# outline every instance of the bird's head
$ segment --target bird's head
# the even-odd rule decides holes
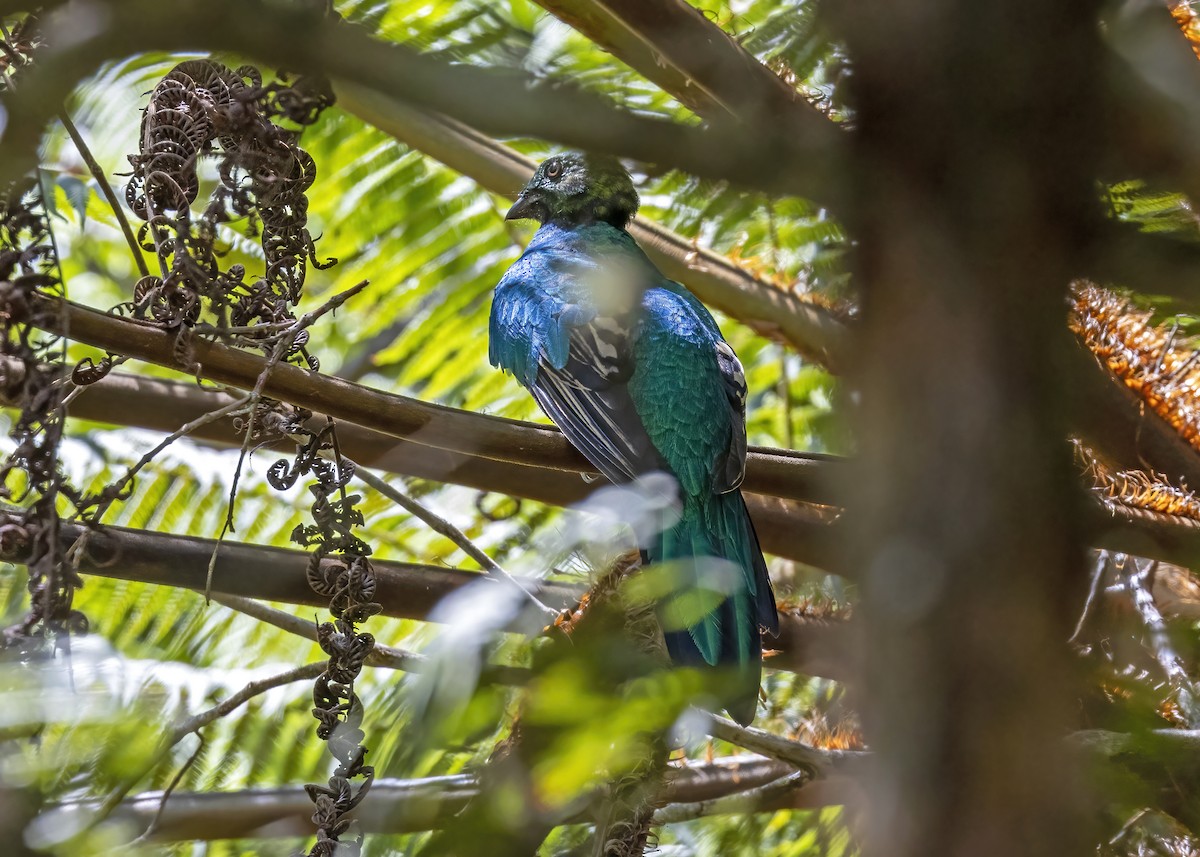
[[[628,173],[616,158],[580,153],[567,153],[547,159],[540,165],[506,216],[510,220],[531,218],[546,223],[579,224],[593,222],[606,222],[623,229],[637,211],[639,199]]]

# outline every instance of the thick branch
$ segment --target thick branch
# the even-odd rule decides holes
[[[76,85],[105,61],[151,50],[173,52],[202,50],[238,52],[272,66],[319,73],[352,81],[379,92],[396,94],[420,106],[437,110],[495,135],[533,135],[581,148],[680,168],[704,177],[731,180],[777,194],[796,194],[816,199],[831,197],[834,180],[843,173],[830,167],[831,155],[818,140],[797,138],[786,129],[767,124],[750,132],[731,123],[719,128],[700,129],[615,109],[594,96],[572,87],[550,85],[511,69],[500,73],[465,64],[455,64],[371,37],[363,27],[329,21],[316,6],[267,4],[256,0],[191,0],[164,5],[156,0],[129,0],[109,6],[85,34],[67,16],[47,18],[46,37],[53,50],[42,56],[9,100],[9,119],[0,148],[0,171],[10,178],[34,166],[36,144],[48,121]],[[775,166],[783,160],[807,166],[803,172],[781,175]],[[14,0],[1,0],[0,15],[20,11],[24,5]]]
[[[345,454],[365,466],[392,473],[468,486],[484,491],[497,491],[565,507],[583,500],[594,489],[567,466],[562,468],[519,465],[422,445],[340,420],[337,427],[339,445]],[[168,433],[234,401],[232,395],[188,383],[117,372],[113,372],[94,384],[79,389],[69,411],[70,418]],[[231,418],[199,427],[189,435],[193,439],[238,448],[242,439]],[[20,408],[18,378],[5,375],[6,371],[21,371],[20,363],[0,360],[0,406]],[[280,439],[266,446],[292,455],[295,449],[293,440]],[[325,425],[325,415],[317,414],[309,425],[316,430]],[[574,458],[581,468],[589,465],[579,457]]]
[[[564,506],[582,501],[594,488],[569,470],[504,462],[421,445],[346,422],[339,422],[339,443],[348,457],[375,469],[453,483]],[[227,395],[185,384],[115,372],[84,390],[71,407],[71,417],[168,432],[233,400]],[[1190,484],[1200,484],[1188,471],[1195,456],[1153,412],[1141,413],[1130,391],[1105,373],[1085,354],[1101,392],[1111,396],[1111,406],[1101,411],[1110,417],[1093,423],[1105,433],[1087,436],[1099,446],[1133,455],[1160,449],[1154,460],[1174,462]],[[1200,567],[1200,529],[1164,516],[1115,515],[1095,508],[1091,516],[1094,545],[1189,567]],[[805,507],[751,494],[748,498],[764,548],[774,553],[820,566],[836,566],[830,560],[837,537],[836,528],[822,522]],[[192,437],[234,447],[241,441],[230,420],[202,426]],[[837,460],[795,458],[787,453],[763,451],[754,479],[770,477],[770,463],[784,457],[787,464],[805,460],[816,469],[839,466]],[[815,475],[811,486],[815,499],[820,497],[827,478]],[[786,651],[807,647],[787,643],[787,627],[781,642],[768,645]],[[19,407],[20,403],[6,396],[0,383],[0,403]],[[518,438],[529,424],[509,423]],[[854,577],[854,569],[838,566],[839,573]],[[535,432],[557,433],[552,429],[537,425]],[[368,395],[383,395],[357,386]],[[286,440],[278,448],[291,450]],[[1151,443],[1157,434],[1162,446]],[[322,376],[313,376],[313,383],[319,384]],[[1082,398],[1096,402],[1088,393]],[[824,667],[817,674],[830,674]]]
[[[555,428],[480,415],[385,393],[287,364],[274,367],[263,388],[263,394],[414,443],[471,456],[543,468],[547,466],[591,473],[591,467]],[[56,332],[87,344],[183,371],[195,371],[195,366],[182,366],[176,353],[176,336],[151,325],[107,315],[68,302],[55,320]],[[801,505],[752,496],[747,500],[765,548],[775,553],[826,568],[836,564],[825,527]],[[797,499],[830,497],[824,480],[827,467],[837,467],[826,458],[787,451],[754,451],[748,459],[747,490],[755,490],[760,479],[773,490],[786,490]],[[255,386],[266,364],[263,357],[193,337],[189,357],[199,368],[199,377],[251,390]]]
[[[272,368],[262,394],[421,445],[497,461],[594,474],[595,470],[556,428],[472,413],[374,390],[333,376],[317,374],[287,363]],[[250,389],[267,366],[260,356],[191,335],[189,356],[196,364],[188,368],[176,357],[177,336],[153,325],[107,315],[67,301],[54,332],[85,343],[181,371],[195,370],[201,378]],[[828,502],[830,488],[825,479],[826,471],[836,466],[836,459],[796,452],[755,448],[748,457],[746,489],[807,502]]]
[[[637,218],[629,229],[656,265],[670,278],[685,284],[705,302],[752,327],[761,334],[781,341],[834,370],[845,364],[849,347],[850,330],[826,308],[802,299],[760,279],[716,253],[697,247],[694,243],[645,218]],[[531,175],[536,164],[519,153],[456,121],[408,106],[396,98],[347,84],[337,85],[339,106],[471,179],[490,191],[513,198]]]
[[[631,229],[663,272],[692,288],[702,299],[768,336],[778,337],[836,370],[845,363],[851,332],[826,309],[803,301],[757,279],[716,254],[696,249],[678,236],[649,221],[637,221]],[[1200,457],[1162,420],[1142,407],[1136,396],[1080,348],[1070,348],[1063,376],[1072,380],[1062,386],[1073,406],[1072,428],[1115,460],[1131,463],[1144,462],[1156,470],[1200,486]],[[529,177],[534,164],[513,150],[451,120],[408,107],[391,98],[354,87],[339,87],[341,106],[495,192],[512,197]],[[1114,224],[1104,234],[1107,240],[1096,247],[1103,269],[1113,276],[1157,295],[1173,287],[1186,292],[1196,278],[1196,248]],[[781,496],[793,496],[755,484],[755,489]]]
[[[181,587],[201,592],[205,589],[209,563],[216,545],[214,540],[114,527],[91,530],[79,569],[83,574]],[[321,607],[329,602],[312,592],[304,571],[311,555],[301,551],[222,541],[212,579],[212,594]],[[385,615],[426,621],[432,608],[447,595],[470,583],[484,579],[480,573],[398,562],[372,561],[378,582],[376,598]],[[798,671],[815,670],[833,679],[846,676],[845,662],[836,657],[843,634],[839,622],[812,619],[800,614],[783,614],[779,639],[767,638],[766,644],[782,652],[768,662],[771,667]],[[583,588],[557,584],[540,584],[534,590],[544,602],[560,607],[575,603]],[[28,546],[14,541],[0,560],[21,564],[29,559]],[[68,547],[85,531],[80,524],[62,523],[59,538]],[[19,518],[0,511],[0,526],[20,523]],[[515,682],[518,676],[496,675],[495,681]]]
[[[209,562],[218,544],[215,540],[107,526],[90,530],[79,570],[85,574],[180,587],[204,592]],[[311,590],[304,571],[311,556],[307,552],[228,541],[221,541],[212,580],[212,593],[318,607],[328,606],[328,601]],[[376,599],[383,607],[383,614],[399,618],[424,619],[442,598],[466,585],[482,579],[480,573],[391,561],[372,561],[377,579]],[[545,601],[562,606],[573,604],[580,591],[570,586],[543,584],[535,589]],[[58,538],[68,547],[87,529],[80,524],[63,522]],[[28,560],[29,545],[13,542],[12,549],[1,556],[5,561],[21,564]],[[0,511],[0,524],[20,524],[19,517]]]

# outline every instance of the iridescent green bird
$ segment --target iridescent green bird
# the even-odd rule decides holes
[[[778,617],[766,566],[739,487],[743,479],[747,447],[745,420],[746,386],[742,367],[709,312],[685,287],[668,279],[652,264],[625,229],[640,202],[629,175],[616,159],[574,153],[553,157],[541,164],[507,215],[508,219],[536,218],[542,225],[527,248],[497,285],[490,317],[490,363],[515,375],[567,437],[607,479],[620,485],[655,470],[670,473],[678,484],[678,520],[640,546],[646,562],[671,564],[677,585],[656,605],[670,656],[679,664],[732,668],[733,684],[722,693],[722,702],[735,720],[747,725],[755,716],[761,668],[761,629],[778,634]]]

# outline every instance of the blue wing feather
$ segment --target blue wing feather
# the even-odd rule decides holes
[[[665,467],[647,433],[626,386],[632,368],[625,363],[631,351],[627,339],[636,332],[615,326],[610,318],[599,318],[586,278],[599,270],[591,243],[578,241],[578,235],[552,227],[542,227],[520,259],[507,272],[496,289],[491,319],[489,353],[492,364],[513,373],[532,393],[545,413],[610,481],[624,483],[643,473]],[[604,225],[593,238],[612,239],[617,230]],[[615,251],[627,250],[621,241],[610,242]],[[631,250],[640,253],[630,239]]]

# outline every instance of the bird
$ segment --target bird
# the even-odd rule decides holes
[[[778,615],[765,561],[741,491],[747,453],[746,410],[747,388],[743,368],[709,311],[691,292],[659,271],[627,230],[641,202],[629,173],[615,157],[569,151],[542,161],[505,216],[507,220],[533,219],[541,223],[527,247],[495,286],[489,324],[489,363],[516,377],[577,450],[610,482],[626,485],[654,471],[668,473],[676,483],[675,522],[639,544],[643,564],[669,563],[675,576],[672,591],[660,597],[655,606],[671,661],[682,666],[722,668],[734,678],[719,696],[732,719],[747,726],[756,715],[761,675],[762,631],[778,635]]]

